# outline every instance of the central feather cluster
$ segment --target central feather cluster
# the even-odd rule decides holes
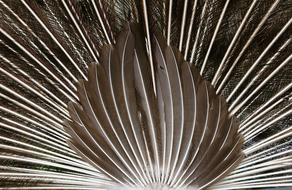
[[[228,174],[242,159],[241,147],[242,143],[242,136],[237,132],[238,126],[234,118],[229,116],[224,98],[216,94],[213,87],[201,77],[195,67],[184,61],[179,52],[166,45],[164,41],[158,37],[153,37],[153,62],[154,70],[151,70],[151,66],[141,33],[137,28],[132,27],[121,34],[115,46],[106,46],[103,50],[100,63],[89,65],[88,81],[79,81],[78,86],[78,93],[80,104],[74,103],[68,104],[71,120],[66,122],[67,132],[71,135],[70,146],[82,157],[101,172],[111,178],[113,183],[119,186],[134,187],[134,189],[165,189],[191,187],[197,189],[204,189],[210,186]],[[154,71],[154,78],[151,72]]]

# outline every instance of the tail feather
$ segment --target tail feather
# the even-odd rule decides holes
[[[265,188],[277,186],[291,186],[291,158],[290,154],[291,122],[291,83],[292,79],[291,50],[291,1],[269,0],[249,0],[245,1],[225,0],[140,0],[60,0],[22,0],[18,1],[0,0],[0,188],[23,189],[114,189],[118,188],[149,189],[193,188],[198,189],[230,189]]]

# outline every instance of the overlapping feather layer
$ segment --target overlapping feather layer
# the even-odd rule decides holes
[[[108,46],[103,48],[100,64],[91,64],[89,68],[88,81],[79,81],[77,89],[80,104],[69,103],[69,111],[72,121],[66,121],[67,131],[71,136],[69,143],[74,150],[89,163],[118,183],[122,186],[132,186],[138,188],[148,187],[156,183],[161,187],[153,189],[192,187],[199,189],[205,189],[224,177],[237,166],[243,157],[241,150],[243,139],[238,132],[238,124],[233,117],[230,117],[227,109],[226,102],[222,96],[216,95],[215,91],[211,84],[202,78],[197,70],[187,62],[183,60],[182,55],[177,51],[163,43],[163,39],[154,38],[154,57],[155,85],[152,85],[151,69],[148,60],[147,52],[143,45],[141,33],[133,26],[120,35],[115,46]]]
[[[103,59],[101,55],[105,44],[115,44],[123,26],[129,22],[137,22],[144,34],[139,43],[135,43],[135,48],[147,46],[147,50],[136,52],[148,52],[150,65],[154,66],[156,41],[150,34],[155,31],[163,35],[168,45],[177,47],[187,61],[199,70],[201,75],[213,85],[217,94],[225,97],[230,115],[239,119],[239,131],[244,137],[243,150],[245,157],[237,168],[218,183],[210,188],[218,190],[281,187],[292,187],[291,155],[292,113],[292,55],[291,30],[292,24],[291,11],[292,1],[286,0],[141,0],[0,0],[0,189],[85,190],[121,189],[120,184],[105,175],[98,169],[85,161],[69,147],[66,141],[72,137],[64,129],[63,119],[71,119],[67,107],[68,101],[78,102],[75,83],[82,79],[87,80],[89,63],[98,63]],[[151,183],[144,188],[170,188],[166,181],[174,178],[177,170],[165,155],[165,163],[147,168],[148,172],[160,167],[160,178],[146,175],[150,179],[160,179],[163,184]],[[146,64],[132,64],[144,66],[148,64],[142,55],[138,55],[139,61]],[[173,151],[166,147],[168,156],[178,149],[172,143]],[[149,152],[149,156],[156,164],[154,149]],[[167,48],[160,39],[160,45],[164,55]],[[154,88],[158,93],[161,88],[154,82]],[[179,157],[176,166],[181,166]],[[143,101],[136,95],[137,102]],[[202,156],[200,149],[196,154]],[[155,75],[153,67],[150,71]],[[150,160],[147,153],[146,161]]]

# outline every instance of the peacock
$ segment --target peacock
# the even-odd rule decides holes
[[[0,0],[0,189],[63,190],[195,190],[215,189],[219,190],[283,188],[292,188],[292,155],[291,151],[292,121],[292,64],[291,59],[292,1],[288,0]]]

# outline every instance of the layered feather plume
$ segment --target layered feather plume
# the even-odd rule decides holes
[[[113,47],[106,47],[101,51],[102,56],[99,65],[94,64],[89,66],[88,81],[79,81],[77,89],[80,104],[69,103],[69,111],[72,121],[67,121],[67,132],[72,138],[68,144],[86,160],[115,181],[123,185],[133,186],[141,189],[152,184],[157,184],[162,187],[151,187],[151,189],[158,189],[189,186],[193,186],[199,189],[204,189],[220,179],[237,166],[242,159],[241,147],[244,139],[237,133],[238,125],[233,117],[229,118],[225,99],[215,94],[214,88],[202,78],[196,68],[183,60],[182,55],[165,44],[159,44],[158,40],[153,44],[157,95],[151,83],[151,68],[147,61],[146,49],[139,45],[143,39],[138,35],[134,36],[131,30],[123,32],[117,40],[117,44]],[[132,31],[139,34],[137,30]]]
[[[0,189],[170,189],[174,188],[189,189],[240,189],[291,186],[291,109],[292,67],[291,60],[291,2],[282,0],[171,0],[167,1],[145,0],[18,0],[0,0]]]

